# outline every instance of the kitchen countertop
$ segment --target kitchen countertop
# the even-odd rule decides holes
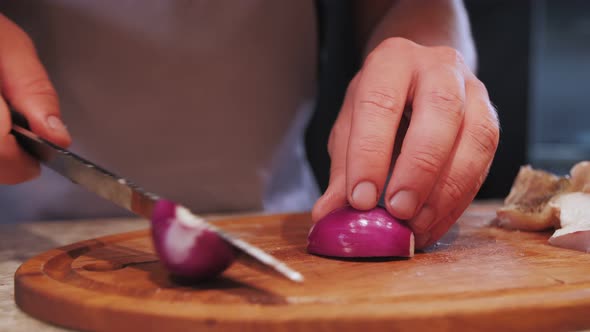
[[[0,331],[24,332],[37,331],[47,332],[66,331],[65,329],[54,327],[30,317],[18,309],[14,302],[14,273],[20,265],[29,258],[47,250],[64,245],[79,241],[111,234],[137,230],[146,229],[149,225],[147,221],[139,219],[110,219],[108,220],[78,221],[56,222],[41,222],[0,225]]]

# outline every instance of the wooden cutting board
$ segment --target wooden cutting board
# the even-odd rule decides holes
[[[310,220],[308,214],[294,214],[244,217],[218,222],[226,228],[279,257],[304,274],[306,281],[301,286],[272,275],[265,275],[237,262],[218,280],[194,285],[179,283],[169,278],[155,256],[147,231],[134,232],[85,241],[49,251],[31,259],[21,266],[15,276],[15,300],[21,309],[33,316],[50,323],[83,330],[104,331],[315,331],[431,330],[444,331],[467,330],[489,331],[524,330],[577,330],[590,327],[590,254],[556,248],[547,244],[548,233],[512,232],[493,226],[495,205],[473,205],[438,245],[409,259],[358,261],[328,259],[307,254],[305,249]]]

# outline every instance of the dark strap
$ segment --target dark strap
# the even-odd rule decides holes
[[[351,1],[341,0],[317,0],[316,4],[318,24],[319,55],[319,68],[318,97],[315,111],[306,130],[305,139],[306,153],[314,174],[322,192],[326,189],[328,183],[330,162],[327,150],[327,144],[330,131],[340,109],[347,86],[358,68],[358,59],[354,44],[354,30]]]

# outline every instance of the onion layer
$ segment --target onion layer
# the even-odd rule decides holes
[[[235,260],[235,252],[233,248],[215,233],[207,229],[204,221],[186,209],[170,201],[161,200],[156,203],[151,220],[152,239],[157,253],[166,269],[173,275],[198,280],[212,278],[222,273]]]
[[[549,239],[549,243],[555,246],[586,252],[590,252],[590,193],[576,192],[561,195],[554,200],[551,204],[559,218],[560,222],[560,226]]]
[[[332,212],[320,220],[311,228],[308,238],[307,252],[324,256],[341,257],[412,257],[414,253],[414,235],[408,227],[392,216],[384,209],[379,207],[366,211],[356,210],[349,205]]]

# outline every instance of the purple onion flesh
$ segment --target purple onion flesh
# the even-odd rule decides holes
[[[414,253],[414,235],[408,227],[388,213],[384,208],[379,207],[366,211],[356,210],[349,205],[332,212],[321,219],[312,227],[308,236],[308,244],[307,249],[309,253],[325,256],[351,258],[378,257],[412,257]]]
[[[195,216],[184,208],[166,200],[159,200],[154,209],[151,222],[152,238],[156,251],[164,267],[173,275],[196,280],[207,279],[217,276],[230,266],[235,259],[236,253],[232,247],[215,233],[207,229],[203,220]]]

